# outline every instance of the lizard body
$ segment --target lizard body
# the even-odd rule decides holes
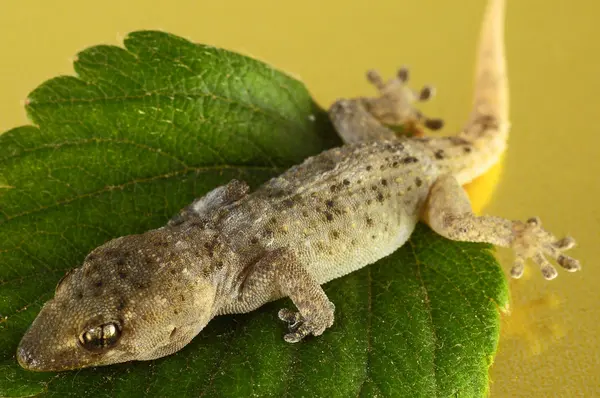
[[[380,91],[379,97],[338,100],[329,110],[332,122],[346,144],[310,158],[250,193],[247,184],[234,180],[194,201],[162,228],[109,241],[88,254],[82,266],[68,273],[58,284],[54,298],[47,302],[19,345],[16,356],[23,367],[39,371],[68,369],[163,357],[179,350],[201,331],[213,317],[222,314],[248,312],[278,298],[289,295],[299,311],[281,310],[279,316],[291,326],[284,339],[295,343],[310,334],[319,335],[334,322],[334,307],[319,285],[388,256],[407,241],[419,220],[424,220],[439,234],[453,240],[487,242],[515,249],[517,259],[511,275],[521,277],[525,259],[532,258],[540,267],[548,280],[558,275],[543,255],[549,255],[570,272],[580,269],[578,261],[561,253],[575,244],[572,238],[557,239],[543,229],[537,217],[523,222],[487,216],[475,217],[461,185],[483,173],[496,162],[505,148],[508,133],[507,80],[505,73],[502,34],[504,0],[491,0],[483,25],[477,69],[474,108],[466,127],[454,137],[399,138],[384,124],[421,123],[432,128],[440,127],[440,121],[426,118],[410,106],[413,99],[430,97],[429,87],[417,94],[406,88],[407,70],[401,70],[396,78],[385,84],[375,72],[369,72],[369,79]]]

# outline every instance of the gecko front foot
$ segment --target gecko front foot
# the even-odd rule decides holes
[[[407,68],[403,67],[397,73],[396,77],[385,83],[377,71],[371,69],[367,74],[367,80],[378,89],[380,96],[376,98],[371,98],[367,99],[367,106],[370,113],[382,123],[392,125],[409,125],[422,124],[426,127],[432,130],[437,130],[443,127],[443,121],[440,119],[429,118],[413,107],[413,103],[426,101],[433,97],[435,93],[435,89],[431,86],[425,86],[418,92],[414,91],[406,84],[409,78],[409,72]]]
[[[288,333],[284,336],[284,340],[289,343],[295,343],[300,341],[309,334],[316,336],[321,335],[327,328],[332,326],[334,319],[334,313],[335,307],[333,303],[329,302],[325,308],[323,308],[318,311],[311,311],[311,313],[305,317],[298,312],[284,308],[279,311],[278,316],[281,320],[287,323],[290,333]]]
[[[515,263],[511,270],[511,276],[515,278],[519,278],[523,275],[525,260],[530,257],[535,263],[539,265],[544,278],[548,280],[554,279],[557,275],[556,269],[550,264],[544,255],[547,255],[555,259],[560,266],[570,272],[574,272],[580,270],[581,266],[579,261],[571,257],[562,254],[562,252],[575,246],[575,240],[571,237],[567,237],[560,239],[555,238],[552,234],[542,228],[540,219],[535,217],[523,222],[515,222],[513,225],[513,239],[511,243],[511,247],[516,253],[516,258]]]

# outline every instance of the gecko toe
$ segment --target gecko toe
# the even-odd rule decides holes
[[[424,126],[433,131],[441,129],[444,125],[444,121],[442,119],[436,118],[435,119],[429,118],[425,118],[424,122]]]
[[[383,80],[381,76],[377,70],[372,69],[367,72],[366,77],[367,77],[367,81],[377,88],[378,90],[382,90],[384,89],[386,85]]]
[[[558,275],[558,273],[554,267],[549,264],[540,268],[543,276],[546,280],[551,280],[555,279]]]
[[[398,70],[396,75],[398,80],[404,83],[408,82],[410,75],[409,70],[405,65]]]
[[[282,308],[278,313],[279,319],[287,323],[290,331],[293,331],[298,328],[299,325],[302,321],[302,317],[299,312],[295,311],[286,308]]]
[[[421,90],[419,94],[419,101],[426,101],[432,98],[435,94],[435,90],[434,86],[426,85]]]
[[[524,272],[525,264],[525,259],[522,257],[517,257],[512,268],[510,272],[512,277],[516,279],[521,278]]]
[[[551,240],[551,243],[547,243],[544,248],[544,252],[551,257],[555,259],[558,264],[563,268],[569,272],[574,272],[580,270],[581,266],[580,262],[572,257],[566,255],[562,253],[562,252],[571,248],[575,246],[575,241],[572,237],[567,237],[557,241],[552,237],[548,239]]]
[[[562,267],[569,272],[575,272],[581,270],[581,265],[579,261],[569,256],[560,254],[557,258],[557,263]]]
[[[573,248],[576,244],[576,240],[572,237],[568,236],[564,238],[563,238],[552,243],[552,246],[557,249],[562,250],[567,250]]]
[[[294,331],[285,335],[284,340],[289,343],[296,343],[300,341],[306,337],[308,335],[312,333],[312,332],[311,328],[307,325],[306,324],[302,324]]]
[[[540,266],[540,271],[541,269],[542,274],[546,280],[551,280],[557,277],[558,273],[556,270],[548,261],[543,255],[542,253],[536,253],[533,257],[533,261]]]

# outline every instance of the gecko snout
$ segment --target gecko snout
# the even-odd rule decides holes
[[[31,352],[20,344],[17,350],[17,360],[20,366],[28,370],[36,370],[36,365],[37,361],[35,361],[34,356]]]
[[[31,371],[36,371],[40,372],[47,371],[56,370],[53,361],[47,361],[48,357],[44,355],[43,350],[38,347],[36,349],[35,336],[30,335],[28,332],[19,344],[17,349],[16,358],[20,366],[25,369]]]
[[[27,370],[34,371],[43,371],[47,370],[42,359],[43,354],[36,347],[35,340],[36,342],[36,336],[32,334],[30,328],[21,341],[17,349],[16,358],[20,366]]]

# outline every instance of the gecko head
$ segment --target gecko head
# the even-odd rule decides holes
[[[181,349],[206,325],[212,316],[216,289],[196,264],[191,268],[190,255],[177,257],[177,244],[169,244],[169,239],[149,235],[154,231],[142,235],[133,235],[115,239],[96,249],[87,256],[82,266],[67,273],[57,285],[54,297],[46,303],[22,339],[17,350],[17,360],[24,369],[36,371],[58,371],[111,364],[135,360],[148,360],[168,355]]]

